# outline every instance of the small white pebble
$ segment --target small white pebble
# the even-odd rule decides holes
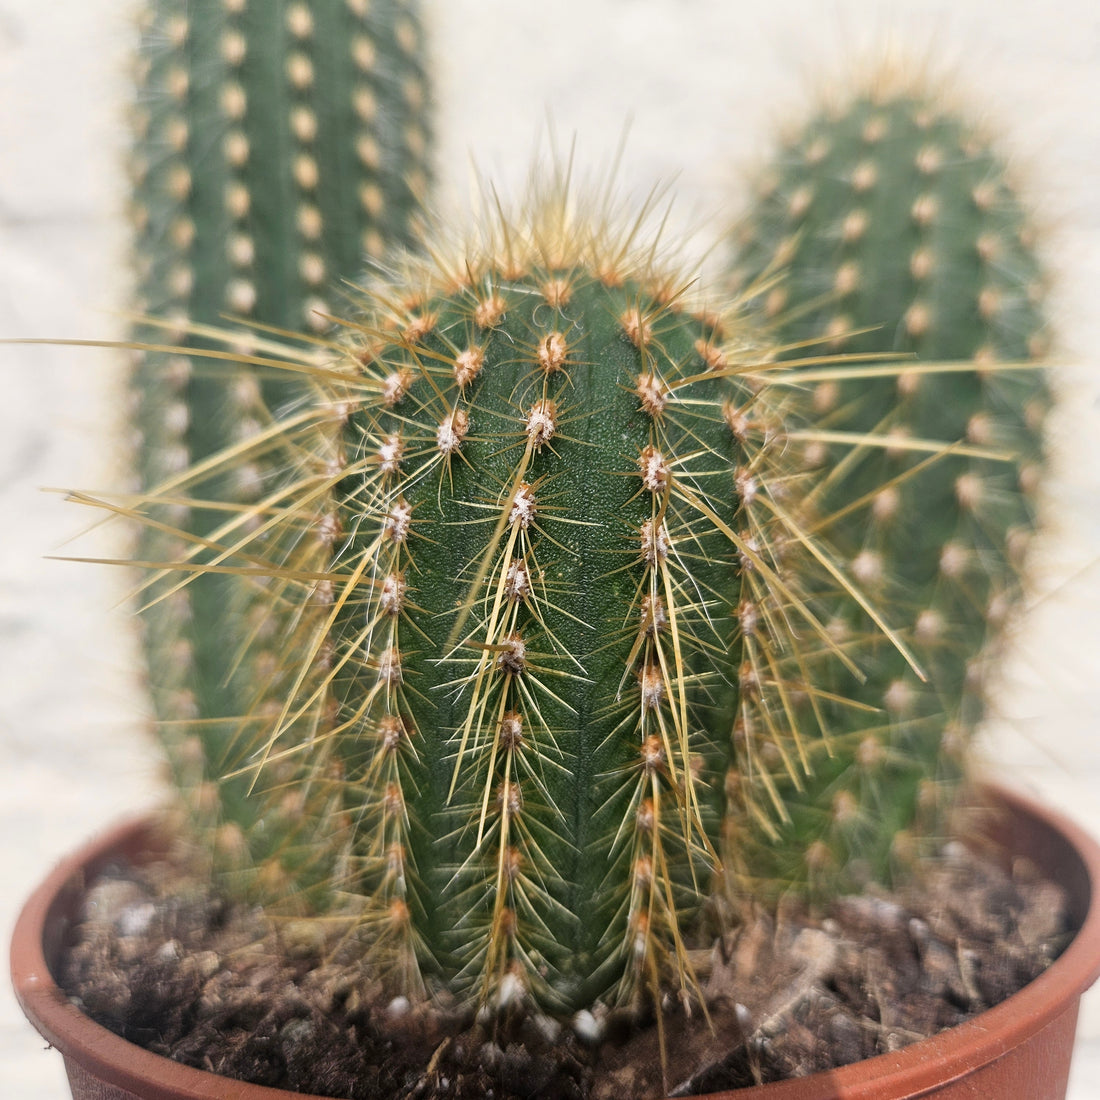
[[[964,844],[958,841],[950,841],[943,846],[942,854],[945,859],[952,862],[965,862],[969,855],[969,851]]]
[[[177,961],[182,957],[183,953],[182,947],[178,940],[172,939],[164,943],[155,953],[155,959],[160,962],[172,962]]]
[[[156,914],[156,906],[150,902],[141,904],[125,908],[119,914],[116,920],[116,928],[121,936],[135,936],[144,934],[150,926]]]
[[[574,1015],[572,1023],[574,1031],[578,1038],[587,1043],[597,1044],[602,1038],[604,1033],[603,1022],[597,1020],[595,1016],[588,1009],[582,1009]]]

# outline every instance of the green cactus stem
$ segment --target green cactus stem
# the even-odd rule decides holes
[[[788,358],[840,353],[893,359],[892,365],[802,372],[803,458],[820,473],[803,522],[833,543],[862,589],[891,614],[928,674],[923,684],[853,609],[822,613],[868,677],[862,682],[843,673],[828,688],[864,706],[827,714],[831,735],[817,747],[805,793],[792,795],[792,825],[782,836],[769,836],[747,865],[763,881],[834,882],[842,872],[857,881],[909,857],[914,835],[934,830],[964,767],[967,746],[984,711],[985,670],[1020,590],[1022,555],[1035,524],[1034,490],[1042,460],[1042,425],[1050,399],[1043,371],[1016,369],[1042,357],[1046,339],[1042,308],[1043,283],[1028,219],[987,139],[947,104],[945,94],[885,71],[844,105],[822,109],[781,149],[737,235],[736,271]]]
[[[813,736],[812,715],[792,729],[797,702],[782,667],[800,667],[800,645],[830,653],[826,633],[800,603],[798,578],[829,562],[788,518],[789,472],[768,373],[776,368],[736,314],[714,314],[688,297],[690,277],[662,269],[656,246],[596,207],[576,212],[566,188],[544,189],[518,220],[489,220],[484,239],[451,262],[426,261],[370,293],[362,315],[346,322],[346,348],[312,370],[317,389],[309,414],[261,432],[255,449],[298,474],[235,510],[195,562],[224,563],[263,582],[265,601],[292,625],[275,669],[283,706],[256,714],[244,764],[270,833],[301,827],[300,801],[283,806],[291,790],[331,806],[323,826],[347,854],[333,870],[333,897],[358,908],[394,992],[416,992],[440,980],[495,1006],[533,1000],[559,1010],[588,1005],[599,996],[643,1001],[666,987],[693,990],[686,940],[702,901],[722,886],[722,851],[747,828],[729,803],[739,775],[762,780],[754,812],[783,816],[772,774],[779,759],[797,786]],[[265,875],[289,896],[301,889],[296,841],[279,850]]]
[[[425,89],[417,4],[400,0],[297,0],[263,4],[234,0],[149,0],[140,17],[131,159],[135,312],[171,322],[174,332],[139,324],[133,338],[137,344],[179,344],[177,352],[136,351],[134,370],[136,461],[142,488],[160,493],[155,518],[181,530],[178,539],[149,527],[139,555],[150,564],[178,558],[215,531],[225,515],[203,505],[226,493],[203,461],[236,445],[243,453],[272,416],[288,415],[305,392],[300,376],[282,373],[214,370],[186,349],[221,346],[202,329],[234,318],[280,330],[322,333],[344,297],[343,283],[358,277],[366,263],[413,244],[428,176]],[[246,784],[221,779],[235,766],[239,719],[257,704],[254,694],[271,660],[270,647],[253,646],[246,666],[232,657],[249,635],[272,639],[280,630],[271,608],[256,604],[257,588],[226,575],[205,577],[185,589],[154,571],[147,594],[146,647],[154,711],[175,773],[194,794],[189,811],[208,826],[222,822],[224,847],[238,855],[261,844]],[[261,496],[268,470],[244,459],[233,470],[237,496]],[[254,351],[260,346],[258,330],[241,328],[237,347]]]

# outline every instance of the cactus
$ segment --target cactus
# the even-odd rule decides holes
[[[911,857],[913,834],[934,832],[965,764],[967,744],[984,711],[983,672],[1020,590],[1020,564],[1036,516],[1033,494],[1042,457],[1042,423],[1050,399],[1043,371],[1018,369],[1044,353],[1043,285],[1028,219],[987,139],[948,104],[945,92],[894,72],[882,72],[848,102],[822,109],[781,151],[737,233],[736,279],[754,299],[786,359],[835,353],[894,362],[803,370],[800,381],[805,463],[819,470],[819,484],[806,500],[806,528],[829,538],[860,584],[910,640],[928,678],[923,684],[853,608],[822,612],[867,677],[863,682],[845,673],[822,687],[863,705],[825,716],[829,736],[816,746],[806,792],[789,792],[790,824],[764,837],[744,869],[757,882],[834,883],[842,870],[857,881]]]
[[[192,598],[193,632],[226,618],[221,577],[233,578],[228,632],[205,637],[212,668],[239,671],[206,695],[176,750],[181,783],[199,776],[197,805],[222,846],[278,906],[351,912],[369,928],[371,960],[393,994],[421,994],[441,983],[499,1007],[530,1003],[567,1011],[603,997],[644,1005],[669,987],[695,994],[689,948],[708,897],[762,897],[884,873],[916,829],[933,829],[961,770],[963,744],[982,707],[971,666],[1017,591],[1015,547],[1033,523],[1027,464],[1038,460],[1045,382],[999,362],[1037,352],[1042,326],[1025,221],[996,161],[968,129],[915,93],[875,93],[810,126],[743,232],[741,303],[715,310],[610,201],[578,209],[564,183],[538,190],[518,219],[493,214],[481,239],[452,260],[442,248],[369,286],[337,336],[292,337],[289,322],[224,353],[212,328],[194,327],[207,362],[221,357],[254,411],[246,438],[207,436],[195,464],[153,493],[150,529],[177,541],[156,579],[165,603]],[[309,392],[278,416],[288,378],[309,382]],[[858,361],[821,367],[811,342]],[[867,367],[867,356],[917,354],[902,366]],[[766,341],[741,309],[762,298]],[[791,467],[801,440],[814,473]],[[874,607],[889,606],[902,630],[890,630]],[[929,674],[919,683],[907,639]]]
[[[416,4],[397,0],[306,0],[276,4],[248,4],[243,0],[150,0],[141,17],[131,158],[135,312],[169,322],[170,336],[159,326],[141,324],[134,330],[137,463],[143,487],[161,487],[154,520],[181,529],[178,539],[149,526],[139,556],[150,564],[178,558],[216,532],[225,515],[201,505],[224,492],[202,463],[229,445],[247,450],[268,417],[285,415],[305,391],[300,378],[284,372],[227,375],[186,354],[186,349],[215,347],[202,326],[225,325],[226,315],[260,325],[315,334],[325,330],[344,293],[340,281],[359,277],[365,262],[413,243],[427,178],[424,88]],[[233,665],[232,655],[251,631],[272,631],[271,609],[255,606],[255,588],[227,575],[206,576],[186,589],[154,570],[147,593],[146,644],[154,709],[177,780],[194,794],[189,809],[206,824],[223,823],[222,848],[264,847],[246,784],[223,779],[235,767],[239,717],[257,705],[253,689],[271,656],[255,646],[249,666]],[[261,495],[265,474],[260,464],[242,459],[235,470],[238,493]],[[241,327],[237,349],[262,350],[260,332]],[[172,354],[154,345],[180,344]]]
[[[732,796],[740,775],[772,781],[765,764],[779,758],[796,784],[812,732],[812,714],[793,730],[794,692],[780,668],[801,669],[801,648],[832,654],[826,633],[798,597],[801,576],[831,569],[827,552],[802,536],[786,514],[789,482],[768,348],[758,348],[737,312],[714,313],[688,299],[689,277],[662,268],[634,222],[621,231],[611,204],[575,210],[565,185],[540,191],[515,222],[503,217],[456,261],[421,261],[402,277],[370,288],[363,315],[347,321],[347,347],[308,367],[318,389],[307,414],[261,432],[254,446],[269,464],[296,471],[257,501],[240,503],[195,563],[233,563],[264,583],[264,598],[290,626],[272,681],[284,702],[249,724],[248,775],[272,836],[309,818],[290,790],[329,808],[316,828],[345,853],[333,870],[329,901],[350,903],[370,927],[374,959],[395,992],[417,992],[440,979],[499,1007],[528,999],[561,1011],[607,996],[638,1005],[668,986],[693,993],[688,941],[702,900],[722,888],[723,850],[749,828]],[[282,846],[262,873],[295,896],[302,848],[293,840]]]

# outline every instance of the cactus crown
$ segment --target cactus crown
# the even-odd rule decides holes
[[[311,373],[317,392],[309,408],[257,435],[247,451],[286,472],[261,499],[241,506],[191,556],[191,566],[232,569],[251,579],[283,625],[274,640],[259,626],[252,643],[273,653],[267,677],[239,730],[236,767],[266,800],[263,885],[284,896],[312,880],[320,897],[349,904],[372,926],[376,957],[396,988],[416,990],[438,977],[500,1003],[530,995],[560,1009],[692,982],[685,937],[701,900],[717,888],[724,851],[746,831],[783,814],[773,776],[800,784],[815,710],[806,664],[832,652],[825,632],[802,603],[795,579],[829,563],[791,521],[783,501],[790,487],[766,353],[735,313],[714,314],[690,299],[689,281],[660,260],[660,246],[607,202],[584,208],[560,181],[539,191],[518,222],[493,213],[491,231],[454,261],[421,261],[369,289],[363,313],[309,366],[274,345],[264,363]],[[805,720],[795,722],[796,697],[811,700]]]

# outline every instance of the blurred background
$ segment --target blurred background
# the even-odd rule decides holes
[[[1086,0],[1062,0],[1055,13],[1023,0],[956,0],[952,2],[737,0],[424,0],[435,70],[437,164],[443,206],[462,212],[469,205],[476,168],[507,196],[521,188],[532,154],[551,126],[564,146],[576,136],[578,166],[603,167],[628,129],[620,180],[642,196],[657,182],[670,183],[678,196],[672,224],[699,253],[738,209],[746,169],[767,152],[777,122],[800,115],[817,87],[892,43],[955,74],[968,102],[994,126],[1044,229],[1043,252],[1055,282],[1053,318],[1059,344],[1061,404],[1053,426],[1054,469],[1033,591],[983,746],[991,769],[1053,803],[1100,835],[1100,406],[1100,8]],[[117,486],[123,479],[117,445],[126,429],[122,363],[112,352],[54,347],[0,347],[0,935],[6,945],[18,905],[51,863],[107,823],[158,801],[158,763],[147,730],[122,571],[51,560],[92,518],[45,488]],[[125,283],[122,156],[131,4],[118,0],[0,0],[0,337],[118,338]],[[68,1095],[61,1064],[20,1016],[5,979],[0,990],[0,1057],[7,1095],[25,1100],[61,1100]],[[1085,1000],[1070,1100],[1100,1098],[1100,991]]]

